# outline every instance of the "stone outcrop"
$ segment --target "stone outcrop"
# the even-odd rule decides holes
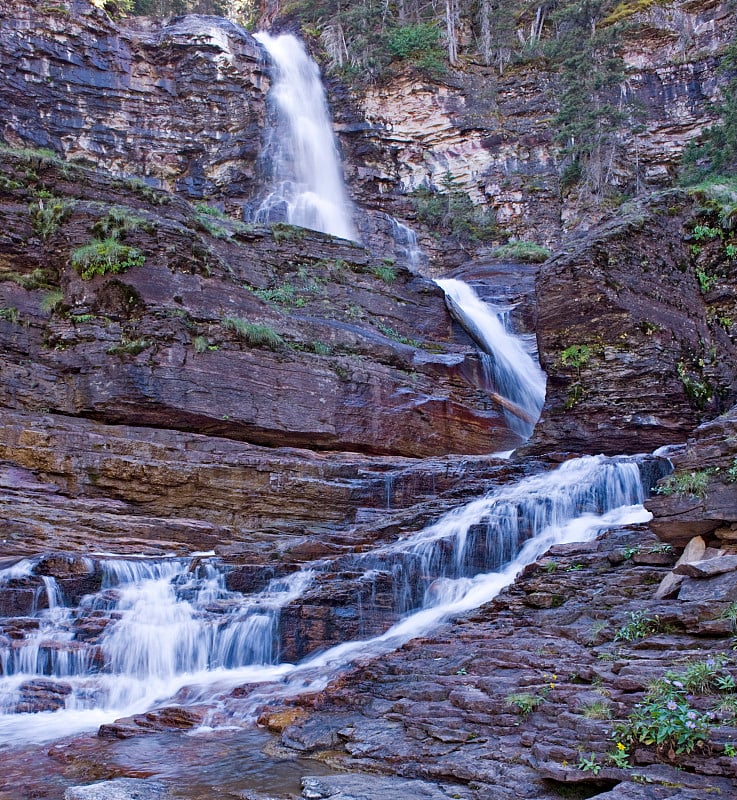
[[[729,407],[737,396],[737,354],[734,334],[719,321],[737,312],[733,265],[725,256],[721,238],[710,244],[714,284],[706,291],[700,284],[698,274],[704,274],[705,251],[693,256],[690,232],[703,218],[697,202],[678,192],[667,192],[654,197],[571,243],[541,268],[536,285],[537,334],[541,363],[548,376],[546,403],[528,451],[537,453],[557,449],[609,453],[646,451],[685,440],[698,422]]]
[[[677,551],[664,549],[652,534],[640,528],[607,533],[596,542],[556,546],[489,605],[439,629],[431,637],[406,644],[401,650],[364,665],[316,695],[301,698],[291,716],[269,708],[261,720],[280,733],[282,744],[302,754],[308,753],[343,767],[426,781],[464,798],[524,798],[547,800],[578,784],[583,795],[612,789],[611,797],[638,797],[634,774],[650,786],[667,786],[668,797],[694,800],[715,788],[729,795],[736,790],[734,764],[727,751],[735,730],[730,712],[714,716],[707,750],[674,756],[643,745],[628,749],[632,769],[618,769],[609,755],[618,750],[610,731],[632,711],[652,681],[673,670],[684,671],[690,663],[725,664],[724,670],[734,676],[731,654],[732,623],[722,616],[729,602],[692,598],[668,603],[651,599],[652,587],[672,565]],[[718,690],[705,690],[690,699],[699,710],[710,708],[720,699]],[[731,573],[732,586],[737,587],[737,573]]]
[[[270,446],[296,446],[418,456],[455,452],[482,453],[513,447],[520,439],[506,428],[500,407],[477,388],[482,384],[480,364],[470,340],[450,320],[439,287],[399,266],[390,267],[360,246],[301,230],[251,229],[161,193],[145,199],[137,187],[42,155],[2,153],[7,227],[1,238],[0,303],[5,310],[0,326],[4,380],[0,400],[6,407],[90,417],[109,423],[127,423],[208,433]],[[83,281],[73,259],[93,258],[101,246],[116,249],[106,273]],[[144,266],[124,261],[132,251]],[[56,197],[43,199],[46,186],[53,187]]]
[[[660,492],[647,501],[647,506],[654,516],[651,527],[663,541],[682,546],[694,536],[701,536],[717,547],[737,541],[737,407],[733,407],[730,411],[699,427],[684,445],[672,448],[667,452],[674,466],[674,474],[661,483]]]
[[[219,17],[188,17],[165,23],[135,17],[117,24],[86,0],[64,0],[42,8],[25,0],[12,0],[5,4],[0,49],[0,79],[4,88],[0,102],[2,139],[13,146],[49,148],[67,157],[94,164],[117,175],[137,176],[152,185],[172,189],[194,197],[250,198],[256,191],[256,161],[260,154],[268,79],[259,46],[243,29]]]
[[[412,218],[414,211],[401,195],[423,184],[439,186],[447,173],[476,201],[487,202],[502,227],[518,237],[554,247],[564,235],[607,217],[610,209],[590,204],[582,192],[566,190],[560,183],[561,153],[549,121],[558,110],[556,73],[547,71],[543,62],[534,58],[509,65],[501,76],[495,68],[469,63],[439,83],[410,74],[396,76],[386,85],[368,87],[347,98],[338,86],[333,93],[341,137],[349,157],[347,169],[354,194],[369,208],[379,204],[401,218]],[[715,120],[710,104],[719,98],[720,81],[715,69],[722,51],[735,35],[735,17],[728,3],[694,3],[678,0],[664,4],[642,4],[642,9],[622,5],[628,28],[620,33],[624,71],[621,94],[637,108],[637,129],[628,118],[616,133],[611,163],[607,165],[612,183],[627,195],[672,185],[684,146]],[[423,242],[443,264],[448,245],[438,249],[429,237]]]

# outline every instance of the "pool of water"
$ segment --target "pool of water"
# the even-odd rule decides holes
[[[49,746],[3,747],[0,751],[0,800],[40,800],[44,798],[59,800],[67,787],[122,777],[148,778],[167,784],[172,797],[183,800],[212,800],[217,797],[237,796],[246,789],[276,795],[301,794],[301,777],[310,774],[327,774],[334,771],[322,763],[305,759],[281,758],[266,754],[263,750],[274,738],[258,727],[233,731],[218,731],[197,734],[171,733],[140,736],[125,740],[108,740],[90,736],[68,739]]]

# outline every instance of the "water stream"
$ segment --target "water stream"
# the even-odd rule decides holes
[[[262,32],[254,35],[267,51],[273,66],[273,83],[270,95],[276,120],[269,133],[265,159],[271,171],[269,192],[261,201],[253,217],[256,222],[283,221],[293,225],[325,232],[345,239],[357,240],[357,233],[352,221],[352,208],[345,186],[325,95],[318,68],[298,39],[290,34],[275,36]]]
[[[451,313],[463,326],[479,346],[489,386],[508,402],[504,403],[505,417],[510,428],[521,435],[525,439],[529,438],[541,412],[545,397],[546,377],[521,336],[516,335],[509,330],[509,308],[494,306],[481,300],[469,285],[457,279],[446,279],[435,281],[445,292]]]

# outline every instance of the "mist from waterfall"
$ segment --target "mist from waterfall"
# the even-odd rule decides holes
[[[276,122],[266,147],[267,159],[272,170],[270,191],[255,212],[254,222],[283,221],[293,225],[320,231],[345,239],[357,240],[358,236],[351,219],[353,209],[346,190],[324,90],[317,65],[307,53],[303,44],[294,35],[286,34],[277,37],[261,31],[254,36],[267,51],[273,66],[273,82],[270,95]]]

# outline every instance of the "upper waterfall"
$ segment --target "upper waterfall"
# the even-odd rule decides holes
[[[491,384],[505,402],[504,408],[509,428],[528,439],[540,415],[545,398],[546,375],[522,344],[521,338],[510,333],[504,323],[505,309],[496,308],[481,300],[469,285],[457,279],[446,279],[435,281],[445,292],[450,310],[486,355],[484,363]]]
[[[356,240],[358,236],[351,219],[352,207],[344,184],[340,162],[318,66],[308,55],[302,43],[292,35],[287,34],[274,37],[261,31],[254,36],[269,53],[274,70],[271,94],[277,123],[267,147],[272,173],[271,191],[254,214],[257,221],[271,221],[280,217],[291,224],[325,232],[345,239]]]

